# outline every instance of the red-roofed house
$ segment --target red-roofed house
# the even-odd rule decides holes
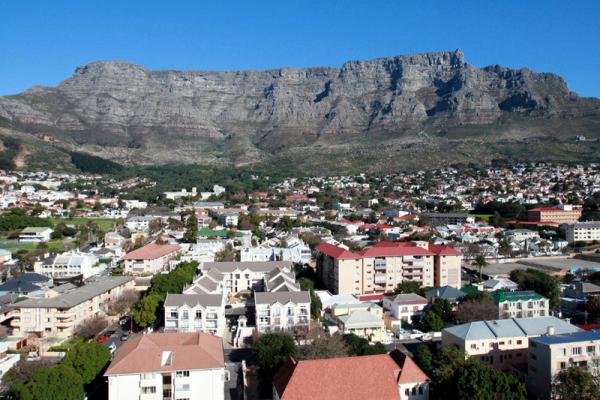
[[[105,373],[108,378],[109,400],[152,399],[224,399],[224,382],[226,378],[222,341],[220,337],[198,332],[193,333],[164,333],[142,334],[131,339],[120,348]]]
[[[423,286],[452,286],[457,288],[461,287],[461,253],[447,246],[435,245],[425,242],[380,242],[359,252],[354,252],[329,244],[321,244],[315,248],[319,253],[317,260],[317,270],[320,277],[330,291],[335,294],[344,294],[361,295],[392,292],[395,287],[404,280],[418,281]]]
[[[395,400],[427,400],[429,396],[429,378],[414,362],[411,358],[395,349],[391,354],[298,361],[290,358],[280,369],[275,376],[273,382],[273,399],[278,400]]]
[[[121,259],[124,273],[129,274],[155,274],[165,269],[168,265],[169,261],[178,255],[182,248],[176,244],[170,244],[160,245],[153,242],[142,247],[127,254]]]

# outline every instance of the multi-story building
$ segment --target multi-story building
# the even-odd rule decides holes
[[[235,294],[244,291],[260,291],[264,290],[266,280],[277,274],[283,273],[293,277],[291,263],[288,261],[271,261],[269,262],[206,262],[200,267],[204,276],[210,272],[213,276],[220,275],[223,283],[223,289],[226,294]]]
[[[158,218],[151,216],[134,216],[126,220],[125,225],[130,232],[149,232],[150,228],[150,224]]]
[[[61,292],[58,286],[55,297],[35,299],[29,299],[14,303],[13,317],[11,324],[13,331],[13,335],[18,336],[34,333],[43,336],[70,337],[74,332],[75,328],[85,320],[104,313],[108,304],[116,299],[126,290],[133,290],[135,282],[132,277],[122,276],[104,277],[86,285]]]
[[[581,217],[582,213],[582,209],[580,206],[566,205],[563,204],[556,207],[547,207],[535,208],[528,210],[528,217],[529,221],[541,223],[548,222],[556,225],[565,224],[575,224]]]
[[[475,217],[466,213],[425,213],[421,215],[430,220],[432,225],[436,226],[445,225],[457,225],[475,222]]]
[[[176,244],[166,244],[162,245],[154,243],[150,243],[142,247],[127,254],[121,259],[124,273],[129,274],[155,274],[164,270],[169,265],[169,261],[181,253],[181,247]]]
[[[46,242],[50,240],[52,232],[53,232],[51,228],[41,227],[26,227],[20,232],[19,237],[19,242],[34,242],[32,243]]]
[[[229,379],[224,362],[222,338],[199,332],[194,333],[158,333],[138,335],[122,345],[115,355],[105,374],[108,378],[108,400],[128,400],[132,399],[149,400],[169,400],[200,399],[223,400],[225,393],[224,382]]]
[[[284,363],[274,377],[273,382],[273,400],[314,399],[343,400],[373,399],[382,400],[427,400],[429,396],[429,378],[416,364],[410,357],[398,350],[394,350],[390,354],[299,361],[291,359]]]
[[[256,248],[257,247],[242,248],[240,255],[240,261],[274,261],[279,260],[305,264],[310,262],[312,254],[310,247],[303,245],[285,248],[283,247]]]
[[[539,317],[535,318],[508,319],[484,321],[475,321],[447,328],[442,331],[442,346],[454,344],[471,356],[492,367],[508,371],[515,364],[527,363],[529,338],[541,336],[550,333],[564,334],[581,331],[577,327],[555,317]]]
[[[225,302],[222,294],[178,294],[168,293],[164,303],[165,331],[186,332],[202,332],[215,335],[222,336],[225,329]]]
[[[527,383],[528,393],[534,398],[540,400],[552,400],[552,384],[555,377],[561,370],[574,366],[580,367],[589,371],[594,377],[598,377],[600,373],[600,330],[594,330],[563,334],[551,334],[529,339],[529,353]]]
[[[407,294],[400,294],[393,296],[385,296],[383,299],[383,308],[391,314],[396,319],[410,322],[414,317],[422,316],[424,308],[428,305],[428,300],[414,293],[409,293]]]
[[[46,258],[40,261],[34,262],[34,272],[53,278],[61,278],[80,277],[86,279],[101,272],[105,267],[97,264],[98,260],[94,255],[86,253],[74,252],[68,252],[54,256]]]
[[[405,280],[416,281],[422,286],[442,286],[449,285],[457,288],[461,286],[461,254],[456,250],[446,246],[436,245],[425,242],[381,242],[359,252],[354,252],[327,243],[319,245],[316,249],[319,253],[317,260],[317,268],[319,276],[331,293],[338,294],[351,294],[358,295],[391,292],[400,283]]]
[[[587,242],[600,241],[600,221],[589,221],[585,222],[579,222],[572,224],[567,225],[566,233],[566,237],[569,244],[574,244],[578,242]]]
[[[307,329],[310,321],[310,306],[311,302],[310,293],[306,291],[284,291],[280,292],[255,292],[254,295],[256,314],[256,327],[258,332],[262,333],[266,332],[293,331],[299,329]]]
[[[498,319],[519,318],[545,317],[549,315],[549,299],[533,291],[497,291],[492,293],[492,298],[498,306]]]

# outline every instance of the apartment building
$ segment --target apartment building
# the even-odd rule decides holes
[[[125,225],[130,232],[142,232],[147,233],[150,229],[150,224],[154,221],[158,219],[153,216],[134,216],[127,219]]]
[[[48,292],[55,295],[49,298],[29,299],[15,303],[11,325],[14,336],[23,336],[31,333],[42,336],[70,337],[74,332],[75,328],[85,320],[92,317],[104,314],[107,304],[117,299],[124,291],[129,289],[134,290],[135,282],[133,277],[121,276],[119,277],[104,277],[84,286],[71,288],[63,292],[59,290]]]
[[[28,243],[34,242],[32,243],[46,242],[50,240],[53,231],[51,228],[43,227],[26,227],[20,232],[19,237],[19,242]]]
[[[410,322],[413,317],[422,316],[424,308],[428,305],[428,300],[414,293],[409,293],[407,294],[400,294],[393,296],[385,296],[383,299],[383,308],[391,314],[396,319]]]
[[[563,334],[553,334],[529,339],[529,353],[527,381],[527,388],[532,397],[539,400],[552,400],[552,384],[555,377],[561,370],[574,366],[578,366],[587,370],[594,376],[598,378],[600,371],[600,330],[594,330]]]
[[[475,223],[475,217],[466,213],[423,213],[422,216],[430,220],[433,226],[448,225],[457,225],[471,223]]]
[[[580,242],[587,242],[600,241],[600,221],[589,221],[585,222],[579,222],[572,224],[567,225],[566,233],[566,237],[569,244],[574,244]]]
[[[292,358],[283,364],[273,379],[273,400],[315,399],[344,400],[362,400],[366,399],[389,400],[427,400],[429,396],[429,378],[416,364],[409,356],[397,350],[388,354],[298,361]]]
[[[298,245],[300,246],[288,247],[273,247],[263,248],[249,247],[241,249],[240,258],[241,261],[273,261],[278,260],[304,264],[311,262],[312,253],[309,247],[305,245]]]
[[[265,284],[265,278],[269,279],[270,276],[282,272],[292,276],[292,264],[288,261],[272,261],[268,262],[204,262],[201,268],[203,275],[210,271],[213,275],[221,274],[223,283],[223,289],[226,294],[235,294],[244,291],[260,291],[264,290]]]
[[[546,207],[536,208],[528,210],[528,220],[534,222],[549,222],[556,225],[565,224],[574,224],[580,220],[582,213],[582,209],[580,206],[568,205],[563,204],[555,207]]]
[[[498,319],[519,318],[544,317],[549,315],[549,299],[533,291],[497,291],[492,293],[492,298],[498,306]]]
[[[310,318],[310,308],[311,300],[309,291],[299,291],[293,292],[283,291],[281,292],[255,292],[254,295],[256,314],[256,327],[258,332],[263,333],[267,332],[292,331],[299,329],[308,329]]]
[[[555,317],[548,317],[506,319],[485,321],[475,321],[447,328],[442,331],[442,346],[454,344],[471,356],[477,358],[483,363],[508,372],[514,364],[527,363],[529,338],[536,337],[551,333],[562,334],[580,332],[579,328]]]
[[[164,310],[165,332],[202,332],[214,335],[222,336],[226,327],[225,314],[225,300],[222,294],[178,294],[168,293],[164,303]]]
[[[315,247],[319,254],[317,258],[317,272],[329,291],[334,294],[349,294],[358,295],[391,292],[400,283],[405,280],[417,281],[422,286],[442,286],[449,285],[457,288],[461,286],[461,254],[456,250],[446,246],[436,245],[425,242],[380,242],[359,252],[353,252],[340,247],[325,243]]]
[[[86,279],[101,272],[104,268],[97,264],[99,260],[94,255],[86,253],[74,252],[67,252],[65,253],[43,259],[34,263],[34,272],[53,278],[61,278],[80,277]]]
[[[224,365],[222,338],[199,332],[194,333],[158,333],[139,335],[124,343],[116,353],[105,374],[108,379],[108,400],[128,400],[132,399],[149,400],[172,400],[195,399],[223,400],[225,395],[224,382],[230,379]]]
[[[160,272],[167,268],[170,260],[178,256],[181,252],[181,247],[176,244],[168,244],[160,245],[153,242],[142,247],[127,254],[121,260],[124,274],[131,274],[135,275],[144,274],[155,274]]]

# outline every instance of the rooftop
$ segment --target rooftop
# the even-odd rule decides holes
[[[123,260],[137,260],[141,259],[146,260],[150,260],[158,258],[180,250],[182,248],[176,244],[170,244],[160,245],[155,243],[151,243],[142,247],[127,254],[123,258]]]
[[[542,336],[535,338],[531,339],[532,342],[548,345],[568,343],[587,341],[591,341],[600,340],[600,330],[592,330],[588,331],[584,330],[584,331],[562,334]]]

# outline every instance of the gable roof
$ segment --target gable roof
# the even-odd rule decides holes
[[[452,286],[447,285],[442,287],[434,288],[425,292],[426,297],[431,297],[449,300],[456,300],[465,297],[466,293]]]
[[[184,305],[191,307],[199,305],[205,307],[217,307],[221,306],[223,302],[223,298],[221,294],[180,294],[168,293],[164,302],[164,307],[180,307]]]
[[[398,384],[408,382],[423,382],[428,381],[428,377],[406,355],[402,356],[394,352],[391,354],[312,360],[297,361],[290,358],[280,369],[274,377],[273,384],[281,400],[327,399],[332,400],[400,400],[400,394]]]
[[[146,372],[162,372],[182,370],[193,370],[223,368],[224,362],[222,341],[220,337],[198,332],[192,333],[163,333],[141,334],[124,343],[106,371],[104,376],[128,374],[136,374]],[[171,352],[172,356],[171,362],[166,365],[162,362],[164,352]]]
[[[295,304],[306,303],[311,303],[310,294],[308,291],[284,291],[280,292],[254,292],[255,300],[255,304],[273,304],[277,302],[281,304],[286,304],[290,302]]]
[[[155,259],[180,250],[182,248],[176,244],[170,244],[160,245],[155,243],[151,243],[142,247],[127,254],[123,258],[123,260],[136,260],[141,259],[148,260]]]

